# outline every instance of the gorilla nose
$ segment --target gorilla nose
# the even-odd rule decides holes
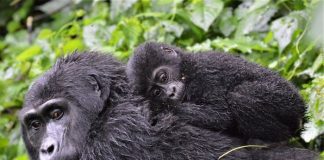
[[[41,152],[44,154],[52,154],[55,148],[54,144],[51,145],[45,148],[41,148]]]
[[[42,145],[40,149],[40,158],[43,159],[49,159],[53,156],[54,156],[56,151],[57,151],[58,146],[56,142],[51,138],[48,138],[47,140],[46,138]]]
[[[168,94],[168,95],[170,98],[174,97],[177,89],[176,90],[176,86],[171,86],[169,90],[170,90]]]

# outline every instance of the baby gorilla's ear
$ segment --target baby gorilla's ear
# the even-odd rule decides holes
[[[167,47],[163,47],[162,45],[161,49],[165,52],[164,53],[174,56],[178,56],[178,54],[174,49]]]

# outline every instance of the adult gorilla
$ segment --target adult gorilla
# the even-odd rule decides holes
[[[109,56],[93,53],[79,54],[75,53],[60,60],[31,86],[25,98],[24,106],[19,115],[22,126],[23,139],[31,159],[36,160],[60,160],[89,159],[202,159],[215,159],[232,149],[242,145],[241,141],[218,132],[213,132],[194,127],[178,121],[175,116],[170,115],[165,117],[162,122],[152,128],[147,122],[143,110],[145,103],[136,103],[126,99],[132,98],[128,94],[128,87],[124,71],[124,66]],[[317,155],[310,151],[292,148],[281,147],[262,150],[252,150],[240,149],[225,155],[224,159],[313,159]]]

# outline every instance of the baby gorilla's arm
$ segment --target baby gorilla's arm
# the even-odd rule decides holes
[[[184,121],[194,126],[205,128],[213,130],[219,130],[217,131],[228,129],[232,126],[233,126],[233,119],[231,114],[228,109],[227,109],[223,107],[218,107],[214,105],[198,105],[190,103],[183,103],[177,105],[174,110],[174,114],[178,117],[179,117],[179,120]]]

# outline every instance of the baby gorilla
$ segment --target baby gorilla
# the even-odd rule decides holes
[[[141,45],[136,49],[134,54],[128,62],[127,71],[128,78],[135,94],[142,96],[150,102],[149,114],[150,120],[153,126],[166,113],[170,112],[192,125],[213,130],[225,130],[230,134],[249,139],[259,139],[267,141],[282,141],[297,133],[305,111],[305,105],[296,88],[290,83],[275,73],[258,65],[246,61],[241,58],[222,53],[210,52],[205,52],[197,54],[190,54],[178,48],[164,44],[150,42]]]

